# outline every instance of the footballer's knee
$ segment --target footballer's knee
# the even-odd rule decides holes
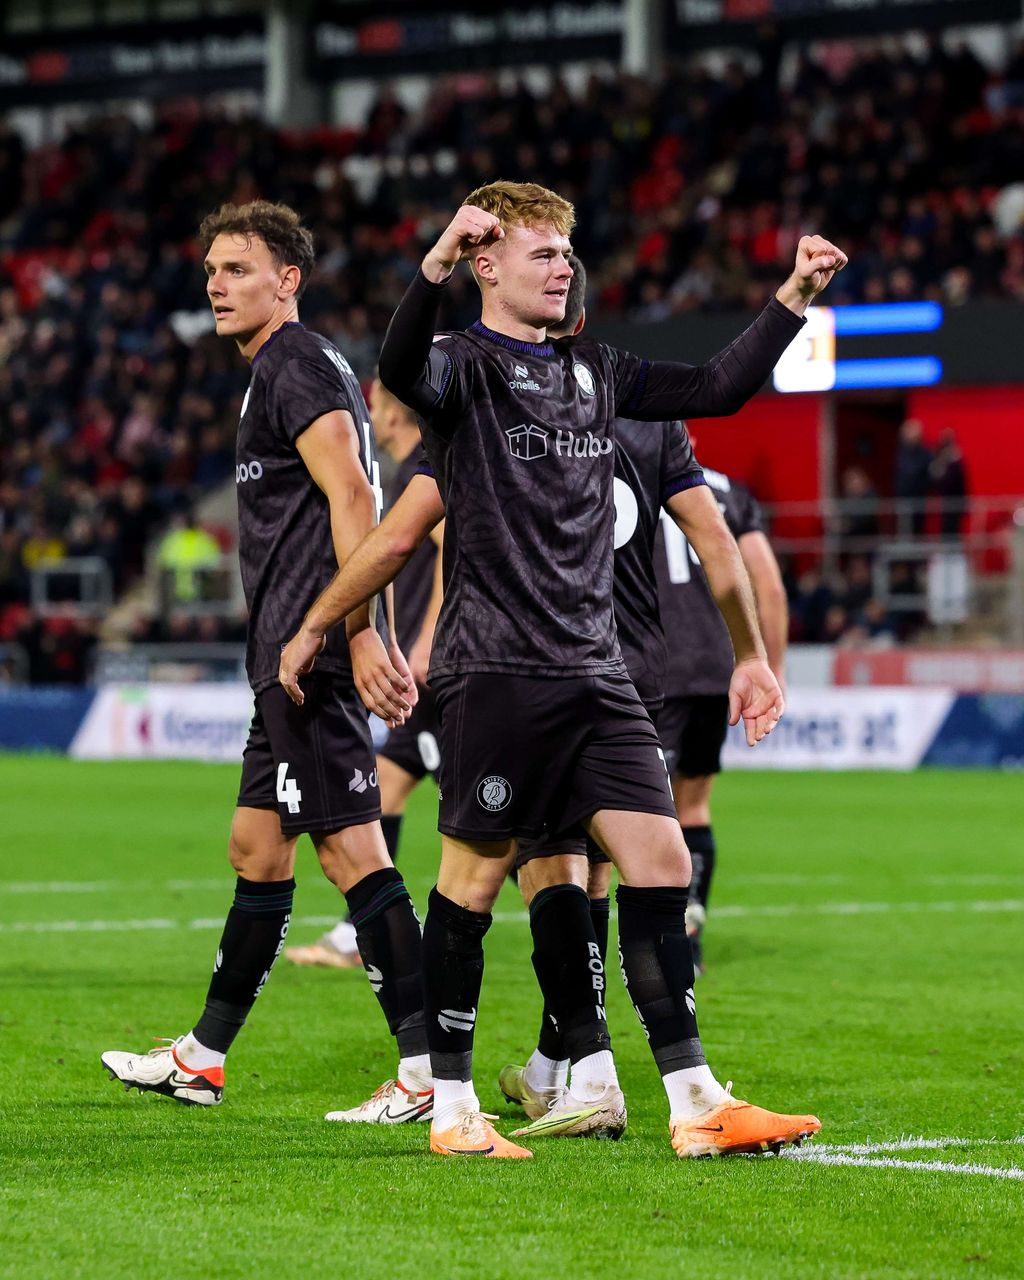
[[[374,871],[385,869],[393,866],[378,820],[329,833],[310,834],[324,875],[342,892],[346,893],[356,884]]]
[[[491,910],[514,859],[515,840],[478,842],[468,842],[444,835],[442,842],[442,854],[437,883],[437,889],[440,894],[467,910],[485,914]]]
[[[587,886],[587,867],[585,855],[561,854],[552,856],[534,858],[521,865],[518,874],[518,883],[525,905],[529,907],[534,897],[543,889],[565,884],[573,885],[586,890]]]
[[[240,808],[235,813],[229,837],[228,854],[230,864],[238,876],[254,882],[269,882],[288,879],[293,875],[296,838],[285,836],[281,831],[277,811]]]
[[[586,889],[589,897],[593,900],[600,900],[609,897],[611,885],[613,867],[610,862],[589,863]]]

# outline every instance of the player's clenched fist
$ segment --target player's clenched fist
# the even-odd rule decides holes
[[[794,272],[776,295],[781,303],[800,314],[815,296],[825,289],[836,272],[841,270],[848,264],[848,256],[844,251],[821,236],[801,236],[797,249]]]
[[[458,261],[471,256],[474,251],[503,238],[504,232],[496,216],[471,205],[463,205],[424,260],[422,268],[425,276],[433,282],[438,283],[450,275]]]

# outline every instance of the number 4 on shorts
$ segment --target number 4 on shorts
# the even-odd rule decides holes
[[[280,804],[287,804],[289,813],[295,814],[299,812],[302,793],[299,789],[295,779],[287,777],[287,773],[289,766],[289,762],[283,762],[278,765],[277,778],[277,798]]]

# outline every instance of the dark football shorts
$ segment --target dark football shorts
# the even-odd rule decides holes
[[[656,722],[669,774],[690,778],[709,776],[721,772],[721,751],[728,725],[729,703],[727,694],[666,698]]]
[[[440,762],[439,736],[440,732],[434,695],[426,686],[419,685],[419,699],[408,721],[390,732],[377,755],[389,760],[418,781],[429,773],[436,777]]]
[[[516,871],[534,859],[570,854],[586,856],[590,865],[607,864],[611,861],[598,844],[581,829],[577,828],[574,832],[544,836],[534,839],[526,837],[519,840],[514,865]],[[645,707],[653,723],[657,723],[657,710],[645,703]]]
[[[255,712],[243,758],[238,806],[278,810],[283,833],[290,835],[335,831],[379,819],[381,812],[377,768],[365,709],[354,687],[334,676],[314,673],[301,678],[306,701],[302,707],[296,706],[281,686],[274,686],[257,694]]]
[[[581,836],[580,820],[604,809],[675,815],[666,769],[655,729],[631,682],[625,676],[588,676],[553,678],[472,672],[433,680],[440,721],[439,831],[470,841],[496,841],[516,837]]]

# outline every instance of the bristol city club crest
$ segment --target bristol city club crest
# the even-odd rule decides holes
[[[497,812],[506,808],[510,801],[512,792],[510,784],[506,779],[496,775],[491,775],[483,779],[479,785],[477,792],[478,801],[483,808],[492,812]]]
[[[596,393],[596,383],[593,374],[589,368],[583,364],[578,362],[573,364],[573,374],[583,394],[587,396],[594,396]]]

